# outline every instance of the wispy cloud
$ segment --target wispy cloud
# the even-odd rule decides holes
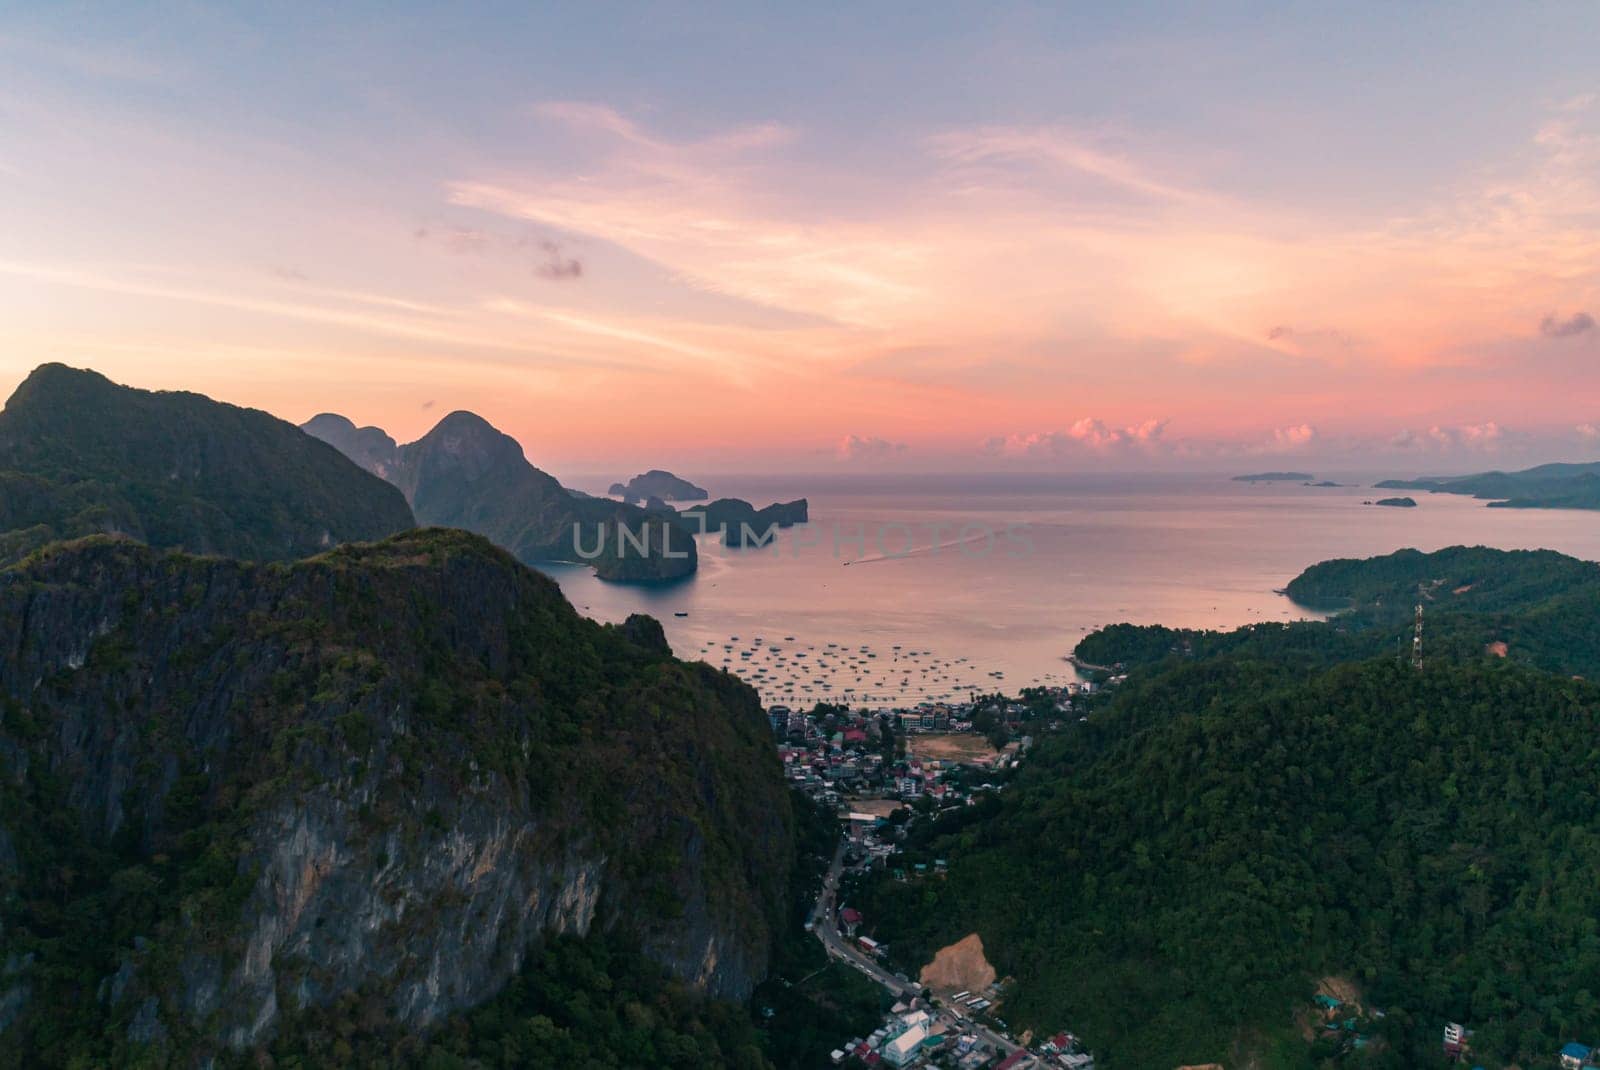
[[[957,164],[1002,164],[1041,167],[1060,175],[1091,178],[1115,189],[1157,199],[1188,203],[1215,203],[1221,199],[1214,194],[1191,189],[1154,174],[1147,165],[1097,143],[1097,139],[1062,127],[993,125],[950,130],[929,137],[928,143],[936,157]]]

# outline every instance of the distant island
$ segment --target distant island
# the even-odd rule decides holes
[[[1241,475],[1232,477],[1233,481],[1246,482],[1308,482],[1316,479],[1313,474],[1301,472],[1284,471],[1280,472],[1269,472]]]
[[[1390,497],[1373,501],[1369,501],[1364,503],[1378,506],[1382,506],[1404,508],[1415,508],[1418,504],[1412,497]]]
[[[1312,487],[1323,488],[1335,488],[1345,486],[1335,481],[1325,480],[1312,482],[1308,480],[1304,485]]]
[[[1375,484],[1378,489],[1424,490],[1429,492],[1467,495],[1488,501],[1490,507],[1523,508],[1600,509],[1600,462],[1547,464],[1511,473],[1496,471],[1453,477],[1424,477],[1412,480],[1389,479]]]
[[[610,487],[608,493],[629,503],[654,497],[664,502],[683,501],[706,501],[710,494],[704,489],[667,471],[655,469],[635,476],[626,483],[613,483]]]
[[[698,521],[705,532],[721,530],[723,544],[732,548],[753,544],[759,546],[763,544],[765,535],[773,528],[784,528],[808,522],[808,501],[804,498],[784,503],[775,503],[759,510],[745,500],[735,498],[717,499],[707,505],[686,509],[679,515],[691,524]]]

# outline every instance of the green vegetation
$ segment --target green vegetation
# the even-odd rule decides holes
[[[298,1016],[271,1048],[278,1070],[317,1067],[422,1067],[428,1070],[491,1070],[495,1068],[619,1067],[746,1068],[753,1070],[815,1070],[844,1037],[870,1032],[884,1011],[884,991],[850,968],[831,962],[802,925],[840,833],[836,817],[796,796],[795,864],[791,878],[790,911],[776,943],[772,977],[758,987],[748,1007],[709,999],[673,979],[626,941],[591,933],[587,938],[555,937],[536,950],[514,980],[494,998],[420,1035],[397,1028],[384,1001],[373,993],[355,994]]]
[[[380,538],[414,525],[402,495],[320,442],[266,413],[218,403],[196,394],[141,391],[116,385],[94,373],[49,363],[33,371],[0,411],[0,564],[14,562],[54,540],[98,533],[124,533],[155,545],[262,560],[281,560],[317,553],[341,542]]]
[[[837,817],[796,794],[796,857],[789,900],[789,915],[776,944],[771,976],[755,990],[750,1005],[761,1033],[764,1052],[778,1070],[810,1070],[827,1064],[828,1054],[850,1036],[864,1036],[877,1026],[889,1002],[883,989],[852,968],[830,959],[815,936],[803,930],[841,834]]]
[[[1547,1057],[1562,1040],[1600,1030],[1599,886],[1591,877],[1600,862],[1600,688],[1506,666],[1440,665],[1421,674],[1386,661],[1335,667],[1310,680],[1258,663],[1226,658],[1168,669],[1130,684],[1088,729],[1041,742],[993,816],[959,814],[928,833],[912,859],[951,858],[948,880],[877,881],[862,906],[908,966],[975,928],[1000,971],[1017,979],[1003,1012],[1013,1025],[1074,1028],[1086,1034],[1114,1068],[1232,1059],[1240,1039],[1287,1032],[1318,977],[1350,977],[1389,1017],[1391,1065],[1430,1065],[1444,1020],[1465,1020],[1478,1030],[1476,1051],[1502,1059]],[[1316,1065],[1303,1049],[1289,1066]]]
[[[1117,624],[1089,634],[1074,650],[1080,660],[1098,665],[1152,666],[1168,658],[1202,659],[1226,654],[1312,668],[1358,659],[1407,654],[1416,605],[1423,605],[1429,657],[1466,661],[1498,656],[1556,673],[1600,676],[1600,647],[1592,640],[1593,623],[1600,615],[1600,566],[1551,551],[1507,551],[1478,547],[1452,547],[1428,554],[1409,549],[1366,560],[1338,559],[1311,566],[1285,587],[1289,598],[1311,609],[1340,612],[1330,622],[1262,623],[1226,632]]]
[[[677,662],[647,617],[605,628],[577,615],[552,582],[466,532],[421,530],[283,566],[190,557],[103,537],[49,547],[0,576],[0,627],[20,638],[0,660],[0,1000],[20,1013],[5,1029],[0,1066],[144,1065],[224,1053],[231,1030],[252,1030],[270,992],[289,1022],[273,1041],[298,1051],[293,1022],[352,1000],[402,1029],[492,996],[508,977],[514,950],[538,939],[518,901],[566,894],[579,878],[595,897],[595,925],[609,941],[582,954],[621,956],[634,1000],[656,1009],[638,1028],[689,1060],[699,1012],[628,957],[634,950],[673,969],[697,970],[708,940],[717,947],[712,990],[741,998],[766,970],[792,867],[790,803],[754,691],[706,665]],[[275,983],[260,988],[235,973],[250,938],[267,932]],[[507,1018],[546,1016],[570,1032],[581,1020],[549,1015],[547,994],[512,995]],[[416,986],[431,970],[444,972],[440,991],[420,997]],[[590,876],[566,878],[569,865],[588,865]],[[736,1064],[743,1041],[722,1049]]]
[[[1460,548],[1314,565],[1289,585],[1296,599],[1345,609],[1331,620],[1207,633],[1121,625],[1090,635],[1076,652],[1084,661],[1130,665],[1130,679],[1093,710],[1089,722],[1043,739],[998,799],[913,826],[908,864],[948,858],[949,876],[900,881],[880,874],[856,899],[908,973],[940,947],[976,929],[1000,974],[1012,978],[1001,1012],[1014,1027],[1069,1028],[1084,1034],[1111,1069],[1215,1061],[1275,1067],[1443,1065],[1439,1037],[1446,1020],[1474,1029],[1474,1060],[1491,1066],[1544,1065],[1563,1041],[1600,1035],[1600,820],[1600,688],[1569,674],[1600,669],[1593,636],[1600,567],[1559,555]],[[1311,1028],[1311,993],[1322,978],[1340,978],[1386,1016],[1357,1023],[1369,1041],[1359,1054]],[[1417,602],[1427,606],[1424,671],[1409,666],[1410,628]]]
[[[672,978],[634,947],[594,934],[586,938],[558,937],[545,942],[499,995],[474,1010],[457,1016],[425,1036],[407,1033],[388,1018],[383,1000],[349,996],[294,1023],[272,1048],[276,1070],[311,1070],[315,1068],[422,1068],[426,1070],[493,1070],[517,1068],[628,1068],[772,1070],[753,1022],[743,1006],[707,998]]]
[[[1600,565],[1546,550],[1512,551],[1460,546],[1429,553],[1408,549],[1372,559],[1337,559],[1315,564],[1290,581],[1284,592],[1294,601],[1306,606],[1374,611],[1386,610],[1409,618],[1417,601],[1425,602],[1428,611],[1471,612],[1525,611],[1553,598],[1600,593]]]

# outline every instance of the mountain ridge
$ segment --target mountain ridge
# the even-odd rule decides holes
[[[691,534],[667,516],[606,499],[576,495],[528,461],[520,444],[475,413],[458,409],[441,418],[421,439],[401,446],[378,428],[358,428],[347,418],[325,412],[301,426],[309,434],[325,436],[328,443],[399,488],[423,524],[458,527],[483,534],[525,563],[564,562],[592,565],[600,578],[621,582],[661,583],[686,577],[697,569],[698,552]]]

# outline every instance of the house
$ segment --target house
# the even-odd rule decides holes
[[[840,921],[845,930],[847,936],[854,936],[856,930],[863,920],[861,914],[853,908],[846,907],[840,911]]]
[[[1592,1049],[1584,1044],[1573,1042],[1565,1045],[1559,1052],[1560,1064],[1563,1070],[1580,1070],[1587,1065]]]

